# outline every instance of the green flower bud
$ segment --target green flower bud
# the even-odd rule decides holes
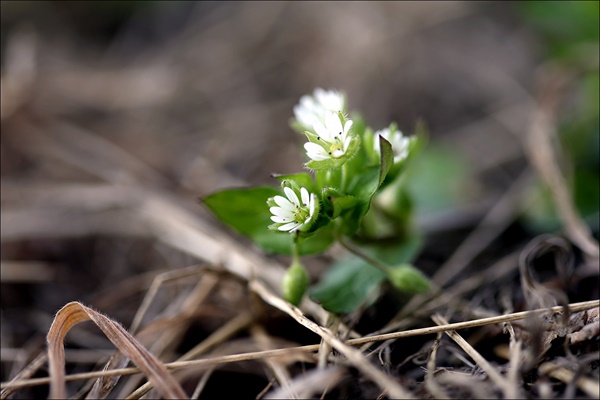
[[[430,290],[430,286],[429,279],[412,265],[406,264],[388,269],[388,278],[389,280],[395,288],[403,292],[413,294],[421,294]]]
[[[282,283],[282,291],[284,299],[296,306],[299,305],[308,286],[308,275],[306,270],[299,262],[295,262],[289,268],[284,276]]]

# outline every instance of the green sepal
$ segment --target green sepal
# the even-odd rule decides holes
[[[273,177],[279,180],[282,186],[286,186],[286,182],[292,182],[297,186],[290,185],[293,189],[298,188],[294,191],[299,192],[300,187],[303,187],[307,189],[309,193],[316,193],[315,184],[312,177],[307,173],[298,173],[294,174],[272,174]]]
[[[337,158],[332,158],[325,160],[318,161],[314,160],[311,160],[305,164],[307,168],[316,171],[327,171],[339,168],[343,166],[347,161],[355,155],[360,145],[360,138],[357,136],[350,133],[349,134],[352,138],[350,142],[349,146],[346,152],[343,157]],[[316,139],[316,135],[309,132],[304,133],[309,137],[314,136]],[[310,140],[311,142],[319,144],[319,142],[315,140]]]

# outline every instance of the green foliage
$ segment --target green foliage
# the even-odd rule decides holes
[[[548,56],[559,59],[567,60],[580,57],[579,53],[591,48],[585,45],[598,43],[600,11],[598,1],[523,1],[519,2],[519,9],[528,22],[541,34],[546,41]]]
[[[353,311],[364,303],[366,300],[386,277],[385,273],[358,258],[351,258],[339,262],[331,266],[318,283],[310,292],[310,298],[318,303],[328,311],[339,314],[347,313]]]
[[[430,145],[414,161],[410,169],[406,171],[406,189],[412,194],[417,213],[428,213],[456,208],[467,201],[470,191],[468,186],[469,178],[467,164],[457,154],[440,146]]]
[[[229,189],[214,193],[203,199],[204,204],[212,211],[219,220],[252,240],[259,246],[269,253],[291,255],[291,248],[294,239],[293,235],[268,230],[267,227],[270,223],[270,213],[265,201],[270,197],[280,194],[280,190],[270,187],[255,187],[242,189]],[[333,230],[324,228],[315,231],[298,242],[298,251],[300,255],[316,254],[325,250],[334,242]]]
[[[320,303],[322,307],[331,312],[340,314],[353,311],[365,303],[381,283],[390,278],[387,274],[360,258],[353,256],[342,260],[332,265],[316,286],[310,292],[310,299]],[[394,241],[381,241],[359,247],[363,252],[383,263],[390,265],[397,265],[410,262],[415,258],[422,246],[422,240],[416,235],[412,235],[406,240],[400,242]],[[415,293],[415,288],[423,288],[423,283],[420,279],[415,285],[410,286],[409,293]]]
[[[293,120],[290,125],[296,130],[305,134],[309,141],[305,148],[310,161],[305,166],[312,172],[273,176],[279,180],[282,189],[263,187],[224,190],[206,197],[203,201],[219,220],[249,238],[267,252],[294,255],[294,262],[287,272],[281,286],[284,298],[293,304],[299,304],[308,284],[307,273],[298,261],[298,255],[322,253],[337,240],[353,241],[359,250],[365,252],[364,259],[353,257],[341,261],[334,265],[311,291],[311,297],[322,304],[327,310],[338,313],[350,312],[364,303],[382,281],[392,279],[395,286],[410,293],[423,290],[425,277],[405,272],[399,275],[385,265],[398,265],[410,262],[420,249],[421,241],[410,227],[412,208],[411,196],[404,181],[408,163],[424,143],[426,134],[423,124],[417,126],[418,135],[408,139],[392,124],[378,136],[359,115],[354,115],[351,123],[343,110],[332,113],[331,108],[346,103],[339,98],[339,92],[325,92],[316,88],[315,97],[304,101],[295,108],[303,123]],[[305,130],[312,120],[315,131]],[[398,146],[395,153],[388,137]],[[378,269],[368,263],[374,262]]]
[[[565,172],[575,206],[580,214],[593,229],[598,229],[598,215],[600,215],[600,116],[600,75],[598,66],[600,33],[600,3],[596,1],[545,1],[535,2],[525,1],[519,3],[519,9],[526,22],[530,24],[538,34],[549,62],[558,63],[567,73],[577,77],[571,87],[570,100],[576,106],[561,111],[558,129],[560,142],[564,151],[569,167]],[[525,209],[524,220],[530,228],[537,232],[555,230],[561,226],[550,191],[541,182],[537,182],[526,196],[526,204],[531,205]]]

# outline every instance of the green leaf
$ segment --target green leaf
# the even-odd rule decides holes
[[[270,197],[281,194],[279,190],[268,186],[251,188],[235,189],[229,189],[217,192],[206,197],[202,201],[214,214],[219,220],[243,235],[251,239],[266,252],[279,254],[290,255],[293,235],[287,232],[278,232],[269,230],[268,226],[272,223],[270,219],[271,214],[265,201]],[[320,228],[311,234],[301,234],[298,241],[298,250],[300,255],[320,253],[328,248],[334,242],[333,230]]]
[[[373,166],[364,167],[360,172],[353,174],[349,181],[346,191],[348,194],[356,197],[366,202],[370,202],[371,198],[377,189],[380,175],[380,167],[375,165]]]
[[[368,207],[368,204],[353,196],[340,194],[337,190],[330,188],[323,189],[324,210],[331,219],[340,218],[343,222],[341,225],[341,232],[346,235],[351,235],[357,231],[360,225],[361,218],[365,214]]]
[[[355,310],[366,302],[374,290],[387,278],[386,274],[358,257],[353,256],[336,263],[330,267],[320,281],[310,292],[310,298],[319,303],[328,311],[336,313],[347,313]],[[371,256],[389,265],[396,265],[411,262],[421,248],[422,240],[416,236],[411,236],[405,241],[398,243],[398,241],[383,241],[367,246],[360,246],[360,248]]]
[[[455,152],[439,145],[430,145],[414,159],[405,172],[406,188],[411,195],[414,203],[416,212],[422,215],[453,209],[469,202],[472,191],[470,187],[472,180],[468,163]]]
[[[319,303],[330,312],[341,314],[353,311],[363,304],[369,296],[378,286],[382,282],[386,279],[386,275],[381,271],[359,259],[354,257],[339,262],[330,267],[320,281],[310,292],[310,298]]]
[[[423,247],[423,238],[419,235],[413,232],[407,232],[404,239],[393,238],[376,240],[371,242],[356,242],[355,244],[364,252],[383,263],[387,265],[396,265],[413,262]]]
[[[379,179],[377,187],[378,188],[380,187],[385,179],[387,174],[394,163],[394,158],[393,154],[392,145],[385,139],[381,136],[379,136],[379,141],[381,152],[379,174]],[[376,192],[374,190],[373,194]]]

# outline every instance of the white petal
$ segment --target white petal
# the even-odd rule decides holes
[[[344,126],[343,134],[344,138],[349,132],[353,124],[353,121],[351,120],[347,120]]]
[[[337,135],[343,131],[341,122],[338,114],[333,112],[327,114],[326,117],[325,121],[327,129],[332,138],[336,137]]]
[[[316,195],[312,194],[311,193],[310,199],[310,203],[309,207],[310,209],[309,214],[311,218],[312,218],[315,213],[316,209],[317,203]]]
[[[281,217],[293,219],[293,213],[291,210],[278,207],[271,207],[270,210],[271,213],[276,216]]]
[[[295,209],[294,205],[287,199],[281,196],[277,195],[274,198],[275,203],[281,207],[282,208],[290,211],[294,211]]]
[[[292,222],[278,227],[278,230],[283,231],[291,231],[296,228],[301,224],[297,222]]]
[[[352,138],[348,136],[348,137],[345,138],[343,145],[344,152],[346,152],[348,149],[350,143],[352,139]]]
[[[288,223],[291,221],[293,221],[293,218],[284,218],[277,216],[271,216],[270,218],[273,222],[280,223]]]
[[[310,199],[308,191],[303,187],[302,187],[300,192],[301,192],[302,205],[304,206],[308,206],[309,204]]]
[[[332,156],[335,158],[337,158],[341,157],[345,154],[344,150],[335,150],[332,152]]]
[[[323,140],[327,141],[331,141],[331,138],[329,133],[325,126],[319,120],[315,120],[313,124],[313,129],[319,138],[320,136],[321,140]]]
[[[295,206],[299,206],[300,204],[300,202],[296,194],[293,190],[288,187],[284,187],[284,192],[288,198]]]
[[[307,156],[313,160],[316,161],[322,161],[327,160],[331,158],[329,155],[325,156],[326,155],[311,153],[307,153]]]
[[[304,144],[304,148],[306,149],[308,157],[316,161],[320,161],[325,160],[330,158],[329,154],[325,151],[325,149],[317,144],[310,142],[308,142]]]

